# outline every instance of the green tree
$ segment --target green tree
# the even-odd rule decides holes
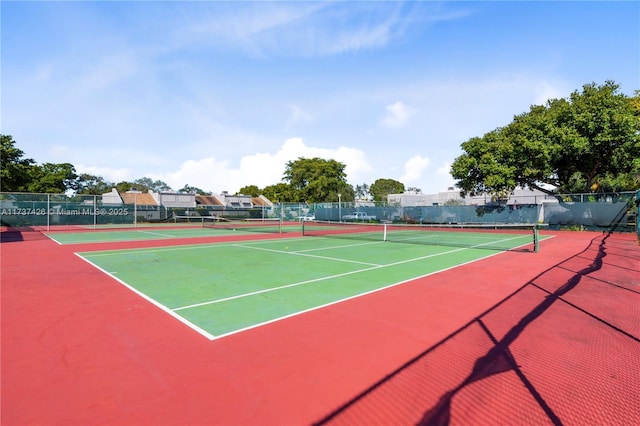
[[[24,152],[15,146],[16,143],[11,135],[0,135],[0,187],[3,192],[23,192],[28,190],[28,186],[32,179],[32,173],[35,163],[34,159],[24,158]]]
[[[76,191],[77,187],[76,183],[78,177],[76,173],[75,168],[71,163],[62,163],[58,164],[52,163],[45,163],[40,166],[36,166],[31,169],[31,180],[27,188],[29,192],[42,193],[63,193],[69,191]]]
[[[340,193],[343,201],[353,201],[355,197],[355,192],[352,186],[346,182],[345,165],[335,160],[327,160],[315,157],[310,159],[301,157],[294,161],[288,161],[284,175],[284,180],[290,185],[294,192],[295,199],[293,201],[314,203],[319,202],[332,202],[338,200],[337,194]]]
[[[377,202],[386,202],[388,194],[395,194],[404,193],[405,189],[404,184],[396,180],[392,179],[382,178],[378,178],[370,187],[370,192],[373,196],[373,200]]]
[[[608,184],[612,190],[635,190],[637,186],[631,186],[640,169],[640,122],[638,92],[634,98],[630,98],[619,92],[619,86],[610,81],[602,85],[589,84],[584,86],[581,92],[575,91],[566,99],[549,100],[545,106],[532,106],[528,112],[515,117],[512,123],[504,127],[495,129],[481,137],[474,137],[462,144],[463,154],[453,161],[451,173],[464,193],[474,194],[485,193],[500,195],[508,193],[518,186],[535,189],[551,194],[558,192],[585,192],[598,188],[600,182]]]
[[[179,192],[186,193],[190,193],[200,195],[211,195],[211,194],[197,187],[194,187],[187,184],[185,184],[185,186],[179,190]]]
[[[276,184],[265,187],[263,191],[263,195],[268,199],[273,202],[279,203],[286,202],[293,202],[297,201],[294,189],[290,185],[286,183],[281,183]]]
[[[351,185],[346,182],[340,182],[338,186],[338,191],[334,198],[332,193],[324,202],[336,202],[339,198],[343,202],[353,202],[356,198],[355,191],[352,185]],[[338,199],[337,194],[341,194]]]
[[[145,177],[137,179],[133,182],[137,189],[143,192],[147,192],[151,190],[155,192],[169,192],[173,189],[166,183],[160,180],[155,181],[148,177]]]
[[[238,194],[248,195],[252,197],[257,197],[261,194],[261,190],[255,185],[250,185],[240,188],[240,189],[237,194]]]
[[[357,199],[365,200],[370,198],[370,187],[368,184],[364,183],[361,185],[356,185],[355,190],[355,195]]]
[[[137,190],[142,192],[146,192],[144,188],[140,188],[136,183],[127,181],[121,181],[116,184],[115,187],[117,191],[117,192],[122,193],[129,191],[135,188]]]
[[[139,178],[133,181],[122,181],[116,184],[115,186],[118,192],[123,193],[132,190],[136,190],[141,192],[146,193],[150,190],[154,192],[170,192],[174,190],[168,185],[164,182],[160,180],[153,181],[153,180],[147,177],[142,177],[144,178]]]
[[[96,176],[89,174],[80,174],[77,179],[76,183],[77,193],[81,194],[100,195],[111,191],[115,186],[112,182],[107,181],[101,176]]]

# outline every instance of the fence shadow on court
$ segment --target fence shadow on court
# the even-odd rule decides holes
[[[10,228],[6,230],[0,230],[0,242],[2,243],[17,242],[39,240],[44,240],[48,238],[45,234],[31,227],[22,227],[17,229],[15,228]]]
[[[472,424],[545,424],[592,423],[589,405],[607,420],[616,419],[616,424],[637,424],[640,414],[632,405],[634,389],[638,389],[637,379],[630,372],[632,383],[620,383],[612,387],[610,377],[624,375],[627,368],[621,360],[618,372],[598,372],[598,365],[588,365],[603,357],[609,357],[614,347],[627,349],[626,357],[636,355],[640,339],[631,317],[629,323],[620,323],[611,312],[594,304],[581,305],[582,292],[597,288],[616,288],[615,303],[625,303],[625,294],[638,297],[636,285],[626,286],[593,277],[598,275],[608,254],[607,243],[612,234],[604,234],[593,238],[585,250],[545,271],[475,319],[440,342],[417,356],[332,413],[320,420],[316,424],[418,424],[427,425]],[[614,335],[615,345],[589,342],[589,338],[573,334],[565,328],[573,330],[591,329],[590,340],[598,340],[593,334]],[[607,397],[607,408],[599,407],[598,391],[615,392]],[[576,394],[562,392],[564,379],[570,381],[569,387],[584,388]],[[575,397],[581,393],[594,396],[591,401]],[[580,287],[581,297],[570,296]],[[625,353],[616,353],[615,357],[625,360]],[[567,367],[573,359],[573,370]],[[580,386],[580,379],[588,382]],[[632,262],[640,259],[632,256]]]

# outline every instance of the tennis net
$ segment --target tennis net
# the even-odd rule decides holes
[[[413,244],[435,245],[470,248],[489,249],[503,251],[539,251],[539,239],[538,226],[533,224],[500,224],[496,223],[486,224],[444,224],[430,225],[375,223],[363,223],[329,222],[315,221],[317,222],[303,222],[303,236],[312,236],[331,237],[373,241],[383,241]]]
[[[236,231],[259,232],[274,233],[283,233],[282,219],[278,218],[260,218],[232,219],[210,216],[212,217],[202,217],[202,226],[206,228],[225,229]]]

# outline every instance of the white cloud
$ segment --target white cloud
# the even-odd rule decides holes
[[[451,170],[451,163],[447,162],[441,167],[436,170],[436,174],[439,178],[437,180],[439,186],[434,188],[439,191],[447,189],[455,186],[455,182],[456,182],[450,174]]]
[[[346,147],[340,147],[336,149],[329,149],[306,146],[301,138],[292,138],[285,141],[276,153],[258,153],[242,157],[237,165],[233,165],[230,161],[211,157],[185,161],[176,171],[155,175],[150,174],[149,178],[162,180],[175,189],[179,189],[186,184],[217,193],[224,191],[234,193],[244,186],[255,185],[261,188],[281,182],[287,161],[293,161],[301,157],[308,158],[318,157],[325,159],[334,159],[345,164],[347,176],[357,178],[371,170],[363,152],[357,149]]]
[[[201,43],[220,44],[228,48],[241,49],[251,55],[260,57],[275,55],[317,56],[332,55],[368,49],[376,49],[384,47],[403,37],[411,27],[421,28],[426,24],[447,20],[463,18],[466,14],[442,12],[431,8],[392,2],[375,4],[375,8],[365,2],[348,3],[336,2],[313,2],[281,3],[241,2],[228,9],[218,9],[215,15],[204,14],[176,32],[174,43],[176,47]]]
[[[129,169],[123,168],[116,168],[102,167],[78,165],[77,164],[76,169],[77,173],[80,174],[84,173],[96,176],[102,176],[105,180],[113,183],[117,183],[123,181],[129,181],[140,178],[140,176],[133,176],[133,171]]]
[[[405,126],[410,118],[413,114],[411,109],[401,101],[398,101],[390,105],[386,106],[387,113],[381,122],[383,126],[388,127],[392,127],[396,128]]]
[[[436,171],[438,174],[449,175],[451,170],[451,163],[447,162],[443,165],[443,166],[437,169]]]
[[[404,165],[404,173],[400,179],[404,183],[414,183],[420,178],[422,174],[428,167],[430,163],[429,158],[424,157],[417,155],[410,158]]]

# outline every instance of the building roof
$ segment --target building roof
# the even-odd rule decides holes
[[[157,206],[157,203],[151,194],[147,193],[137,192],[127,192],[123,193],[119,193],[122,199],[124,204],[150,205]]]
[[[223,206],[223,204],[218,198],[214,196],[210,196],[196,195],[196,202],[198,205],[219,206]]]
[[[268,200],[264,198],[258,197],[253,197],[252,200],[252,202],[254,206],[263,207],[269,207],[271,206]]]

